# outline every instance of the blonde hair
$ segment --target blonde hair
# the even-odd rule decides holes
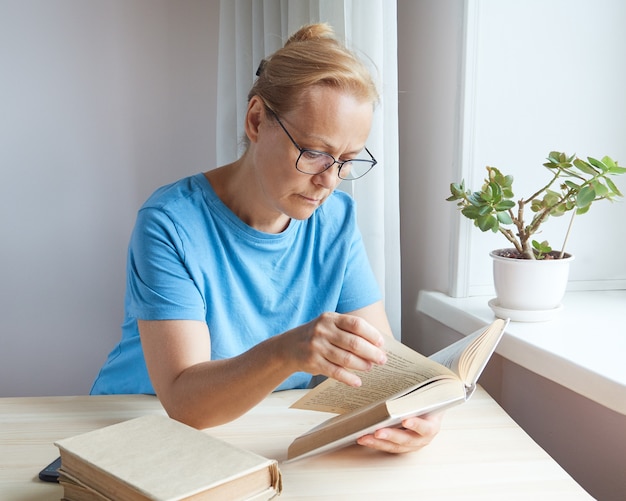
[[[248,95],[248,100],[257,95],[262,98],[268,107],[278,114],[283,114],[297,107],[306,90],[314,86],[329,86],[348,93],[361,100],[375,104],[379,97],[375,83],[367,67],[356,55],[337,39],[331,26],[325,23],[319,23],[304,26],[290,36],[284,47],[262,61],[257,72],[258,77]]]

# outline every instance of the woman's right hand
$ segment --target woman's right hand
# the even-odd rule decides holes
[[[374,364],[383,365],[387,360],[384,348],[384,335],[366,320],[356,315],[332,313],[325,313],[310,322],[284,333],[283,345],[286,349],[285,355],[294,365],[294,371],[303,371],[316,375],[321,374],[352,386],[361,386],[361,379],[350,370],[368,371]]]

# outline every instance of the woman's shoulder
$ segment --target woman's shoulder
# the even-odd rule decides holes
[[[198,194],[203,195],[207,192],[210,187],[203,173],[199,173],[178,180],[160,187],[156,189],[144,203],[142,209],[152,208],[161,209],[165,209],[169,206],[187,202],[197,196]]]

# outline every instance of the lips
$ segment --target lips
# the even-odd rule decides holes
[[[324,201],[324,197],[316,196],[311,197],[311,196],[304,195],[300,195],[303,199],[310,203],[315,204],[320,204]]]

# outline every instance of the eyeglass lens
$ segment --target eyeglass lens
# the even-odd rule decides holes
[[[335,159],[330,155],[322,152],[307,150],[303,150],[296,165],[297,169],[304,173],[315,175],[323,172],[329,168],[335,163]],[[349,180],[358,178],[364,176],[373,166],[371,159],[361,158],[356,158],[342,164],[338,173],[340,178]]]

